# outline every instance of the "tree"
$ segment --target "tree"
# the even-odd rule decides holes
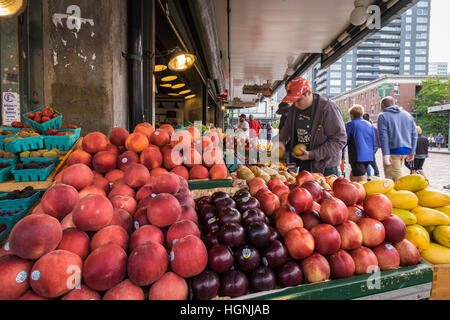
[[[350,121],[350,117],[348,111],[345,107],[339,107],[339,109],[343,118],[344,122],[345,123],[346,123]]]
[[[422,128],[424,136],[431,134],[437,135],[438,132],[448,136],[449,130],[449,119],[448,114],[428,114],[428,108],[430,107],[443,104],[450,100],[450,79],[443,81],[438,77],[433,78],[429,78],[422,83],[422,89],[416,98],[412,99],[415,104],[415,111],[417,114],[417,125]]]

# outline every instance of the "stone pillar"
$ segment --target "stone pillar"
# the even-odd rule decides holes
[[[83,128],[83,134],[94,131],[99,131],[107,134],[113,126],[120,126],[128,128],[127,60],[122,57],[122,52],[127,52],[127,12],[126,1],[118,0],[43,0],[43,51],[45,104],[55,107],[63,113],[63,124],[77,124]]]

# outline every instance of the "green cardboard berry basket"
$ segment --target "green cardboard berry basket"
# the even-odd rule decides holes
[[[52,162],[57,165],[60,159],[60,156],[56,156],[58,157],[47,158],[43,157],[37,158],[21,158],[20,161],[25,164],[28,164],[32,162],[42,163],[43,162]]]
[[[23,199],[7,200],[0,200],[0,211],[19,210],[27,210],[34,206],[39,199],[41,194],[41,192],[40,191],[36,191],[31,197]],[[7,193],[3,193],[5,194],[0,194],[0,197],[7,195]]]
[[[19,136],[14,135],[12,136],[0,136],[0,150],[4,151],[5,150],[4,141],[5,139],[10,138],[18,138]]]
[[[16,157],[12,159],[0,158],[0,163],[7,163],[12,164],[10,165],[14,167],[18,162],[19,164],[19,157]]]
[[[6,127],[0,127],[0,130],[7,131],[14,133],[17,133],[23,129],[25,128]]]
[[[5,147],[5,151],[10,152],[16,154],[26,151],[36,150],[43,149],[44,147],[44,140],[42,136],[38,136],[36,137],[25,138],[21,139],[12,141],[8,143]]]
[[[27,182],[46,181],[49,176],[52,172],[55,167],[54,163],[51,164],[51,165],[46,168],[42,169],[37,169],[17,170],[13,169],[12,172],[17,183],[18,182]]]
[[[2,183],[8,181],[12,177],[12,173],[11,173],[13,165],[11,165],[8,167],[0,170],[0,183]]]
[[[74,134],[71,136],[43,136],[45,147],[47,150],[57,149],[61,151],[69,151],[80,137],[81,135],[81,128],[77,128],[79,129],[61,129],[57,131],[62,132],[71,132]]]
[[[32,120],[27,117],[29,114],[38,112],[43,110],[43,109],[48,106],[44,106],[42,107],[37,109],[31,112],[24,114],[23,117],[28,124],[34,129],[39,131],[40,133],[44,134],[47,130],[52,129],[59,129],[62,125],[62,114],[56,111],[54,112],[60,115],[59,116],[41,124],[36,122]]]

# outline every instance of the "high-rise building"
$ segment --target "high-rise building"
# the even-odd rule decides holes
[[[379,78],[388,75],[428,75],[429,61],[429,45],[431,0],[422,0],[413,7],[409,9],[399,17],[395,19],[353,50],[333,64],[326,70],[320,70],[319,64],[313,67],[313,87],[317,93],[328,97],[332,97]]]
[[[448,63],[446,62],[430,62],[429,67],[429,75],[447,75],[448,73]]]

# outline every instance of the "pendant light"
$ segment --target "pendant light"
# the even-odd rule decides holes
[[[23,13],[25,10],[27,6],[27,0],[0,0],[0,19],[4,19],[16,17]]]
[[[168,66],[170,70],[180,72],[185,71],[193,67],[196,61],[196,57],[194,55],[184,52],[179,49],[177,49],[173,55],[168,65]]]

